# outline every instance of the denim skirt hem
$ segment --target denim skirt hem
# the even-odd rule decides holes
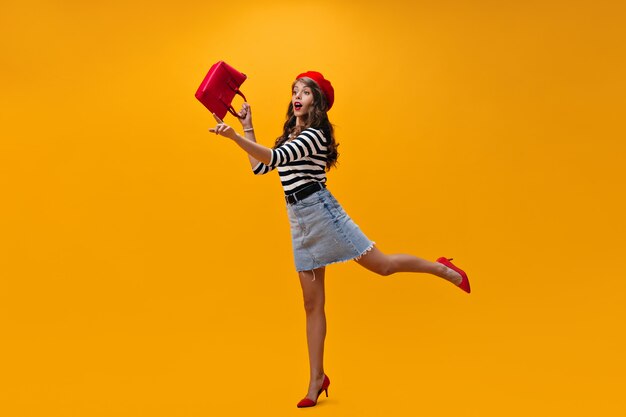
[[[375,242],[372,242],[370,246],[359,255],[357,256],[339,260],[330,262],[320,265],[313,266],[312,268],[298,269],[296,265],[296,271],[299,272],[308,271],[319,268],[334,264],[341,263],[353,260],[358,260],[363,256],[373,249],[375,245]]]
[[[323,189],[294,204],[287,204],[295,265],[298,272],[311,270],[332,264],[360,258],[374,247],[374,242],[368,239],[365,235],[346,213],[328,189]]]

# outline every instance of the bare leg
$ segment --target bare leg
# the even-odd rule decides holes
[[[386,276],[399,272],[407,272],[428,273],[446,279],[458,286],[463,278],[456,272],[442,264],[426,260],[407,254],[385,254],[375,247],[356,261],[362,266],[371,271],[381,275]]]
[[[306,321],[307,340],[310,369],[310,380],[308,390],[306,397],[315,400],[324,380],[323,356],[324,350],[324,343],[326,332],[326,320],[324,308],[325,300],[325,290],[324,286],[325,272],[325,268],[323,267],[313,271],[299,272],[300,281],[303,293]]]

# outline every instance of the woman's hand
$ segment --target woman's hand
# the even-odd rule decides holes
[[[231,127],[227,125],[214,113],[212,114],[217,123],[217,127],[209,129],[210,132],[218,134],[233,140],[237,139],[237,132]]]
[[[210,128],[209,131],[226,137],[231,139],[249,155],[251,164],[253,168],[261,162],[267,165],[272,161],[272,149],[256,143],[255,135],[252,130],[251,121],[251,114],[249,105],[245,103],[238,115],[246,132],[246,136],[241,136],[231,127],[227,125],[214,113],[212,113],[217,125],[215,128]],[[247,128],[245,123],[250,123]]]
[[[243,128],[246,129],[252,128],[252,122],[251,109],[250,105],[246,102],[244,102],[240,111],[238,112],[239,120],[241,123]]]

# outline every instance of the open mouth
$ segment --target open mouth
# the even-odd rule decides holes
[[[299,102],[295,102],[294,105],[294,109],[296,110],[300,110],[302,108],[302,104]]]

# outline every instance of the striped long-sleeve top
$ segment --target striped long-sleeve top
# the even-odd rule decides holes
[[[326,183],[326,166],[328,147],[330,140],[325,138],[322,130],[307,128],[300,133],[295,139],[286,142],[272,151],[270,160],[268,164],[259,163],[253,169],[254,174],[259,175],[265,174],[277,168],[285,194],[290,194],[299,190],[314,182]]]

